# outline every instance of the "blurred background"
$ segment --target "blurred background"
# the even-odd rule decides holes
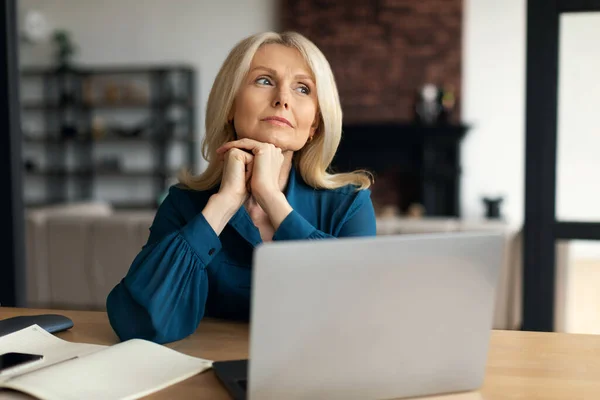
[[[181,167],[200,172],[207,166],[200,153],[206,101],[214,79],[229,50],[242,38],[260,31],[295,30],[307,36],[324,52],[334,70],[344,113],[343,139],[332,167],[336,172],[365,167],[376,175],[371,194],[378,218],[378,235],[494,229],[506,235],[506,250],[494,324],[496,328],[517,329],[521,326],[521,267],[525,192],[526,0],[383,0],[373,1],[321,0],[78,0],[18,0],[20,83],[28,306],[103,309],[107,292],[124,276],[131,262],[144,243],[155,212]],[[561,15],[559,74],[556,213],[559,220],[600,221],[600,161],[595,152],[600,146],[600,136],[594,116],[598,107],[600,12]],[[557,278],[556,331],[600,333],[600,298],[594,289],[600,284],[600,245],[590,241],[560,241],[556,251]]]

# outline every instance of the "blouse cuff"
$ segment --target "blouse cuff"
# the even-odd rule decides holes
[[[273,240],[297,240],[306,239],[310,237],[312,233],[316,230],[305,218],[300,215],[297,211],[293,210],[282,222],[273,237]]]
[[[219,238],[202,213],[199,213],[186,225],[180,231],[182,236],[190,245],[200,259],[203,265],[207,266],[221,249],[222,246]]]

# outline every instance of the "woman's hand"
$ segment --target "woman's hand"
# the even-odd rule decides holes
[[[234,147],[224,152],[219,153],[224,155],[224,166],[219,193],[221,198],[229,203],[237,210],[249,198],[248,184],[249,180],[252,175],[252,167],[254,156],[247,152]]]
[[[219,192],[210,197],[205,207],[202,212],[206,220],[213,229],[217,235],[220,235],[225,226],[231,218],[249,197],[249,193],[247,186],[252,170],[253,155],[237,148],[233,148],[223,154],[224,167]]]
[[[284,157],[280,149],[271,144],[259,142],[251,139],[242,139],[226,143],[217,150],[218,155],[235,150],[240,151],[246,150],[251,152],[254,158],[251,170],[250,185],[251,193],[259,203],[267,201],[282,192],[282,188],[280,182],[281,169],[284,161]]]
[[[281,179],[281,171],[284,159],[281,149],[277,148],[271,144],[260,142],[247,138],[229,142],[220,147],[217,151],[219,155],[235,149],[240,149],[252,152],[253,160],[251,167],[250,186],[251,194],[260,206],[268,215],[275,230],[277,230],[279,226],[292,209],[282,191]]]

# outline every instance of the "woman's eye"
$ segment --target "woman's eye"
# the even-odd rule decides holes
[[[261,85],[271,85],[271,83],[269,79],[265,77],[259,77],[255,82]]]
[[[302,85],[295,89],[299,92],[303,94],[310,94],[310,89],[306,86]]]

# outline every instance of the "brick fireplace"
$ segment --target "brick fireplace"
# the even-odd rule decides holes
[[[344,132],[341,145],[333,164],[335,170],[344,171],[357,168],[365,168],[375,173],[376,181],[372,188],[374,204],[377,212],[391,208],[404,215],[414,204],[424,208],[426,215],[459,216],[460,158],[460,142],[467,129],[460,120],[461,54],[463,1],[456,0],[281,0],[281,30],[293,30],[304,34],[321,49],[331,64],[339,90],[344,116]],[[413,122],[416,96],[420,88],[429,82],[444,88],[451,88],[457,100],[446,124],[429,128]]]

